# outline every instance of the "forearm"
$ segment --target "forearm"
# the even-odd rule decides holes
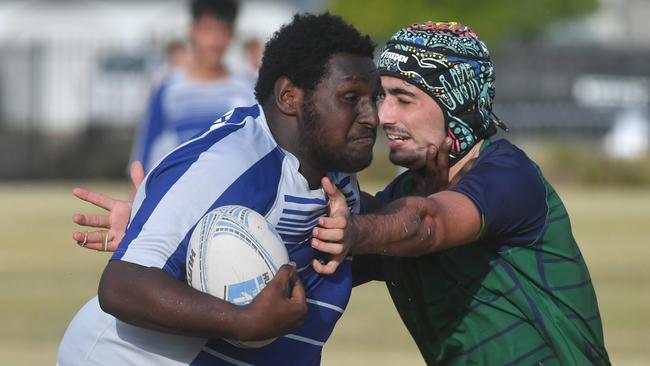
[[[436,251],[441,238],[437,232],[434,219],[438,210],[435,201],[424,197],[408,197],[394,201],[376,214],[362,215],[352,215],[351,220],[351,225],[354,229],[353,244],[350,251],[354,254],[377,254],[393,256],[420,256]]]
[[[247,340],[249,334],[242,334],[243,328],[236,325],[246,324],[245,312],[239,307],[217,298],[200,292],[173,278],[159,269],[145,267],[122,261],[110,261],[102,277],[99,290],[99,298],[102,309],[108,313],[125,322],[146,328],[169,333],[210,338],[227,338]]]

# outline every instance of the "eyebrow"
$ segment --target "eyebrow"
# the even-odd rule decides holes
[[[368,78],[356,75],[347,75],[342,77],[339,79],[343,81],[360,82],[369,82],[369,80]]]
[[[404,95],[412,97],[415,97],[415,94],[412,92],[400,87],[394,87],[392,88],[386,88],[384,89],[386,93],[393,95]]]

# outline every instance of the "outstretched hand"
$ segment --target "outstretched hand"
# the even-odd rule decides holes
[[[79,225],[88,228],[99,228],[108,230],[103,230],[91,231],[87,230],[83,232],[75,231],[72,236],[75,241],[81,246],[85,248],[101,251],[115,251],[124,236],[131,212],[132,206],[132,199],[128,201],[115,199],[107,195],[82,188],[74,188],[73,193],[76,197],[108,211],[108,214],[102,215],[78,214],[73,216],[73,221]],[[132,185],[132,197],[144,179],[144,170],[142,165],[139,161],[135,161],[131,165],[130,173]]]
[[[315,271],[322,274],[331,274],[335,272],[338,267],[346,258],[350,249],[352,241],[352,234],[349,224],[351,217],[347,204],[345,196],[338,189],[326,176],[322,180],[322,186],[329,198],[329,215],[318,219],[318,226],[314,228],[312,233],[313,237],[311,243],[313,248],[323,253],[330,255],[330,260],[326,263],[322,263],[318,260],[314,259],[312,265]]]
[[[428,196],[449,187],[449,165],[448,160],[452,141],[448,136],[438,147],[431,145],[427,148],[426,163],[425,168],[413,171],[416,178],[414,184],[412,192],[413,195]]]

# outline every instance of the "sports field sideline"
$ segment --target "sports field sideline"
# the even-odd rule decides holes
[[[75,199],[70,192],[75,183],[0,184],[0,231],[3,235],[0,255],[0,365],[54,365],[58,343],[71,317],[84,302],[96,293],[98,278],[109,255],[82,250],[74,245],[70,236],[75,227],[70,218],[75,212],[88,212],[88,207]],[[650,334],[650,269],[650,189],[583,188],[561,185],[556,187],[569,209],[575,234],[590,268],[605,325],[605,339],[613,364],[626,366],[650,364],[648,341]],[[324,350],[323,365],[423,365],[418,353],[393,309],[383,284],[376,283],[355,289],[349,307]],[[84,182],[83,186],[108,192],[125,198],[129,190],[122,183]]]

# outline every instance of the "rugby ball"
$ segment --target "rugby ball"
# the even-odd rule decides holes
[[[249,304],[274,276],[280,266],[289,262],[288,254],[281,238],[275,230],[262,215],[246,207],[232,205],[217,208],[209,212],[197,223],[189,241],[186,264],[187,283],[194,288],[240,306]],[[264,346],[276,339],[246,342],[231,340],[226,340],[231,344],[244,348],[256,348]]]

